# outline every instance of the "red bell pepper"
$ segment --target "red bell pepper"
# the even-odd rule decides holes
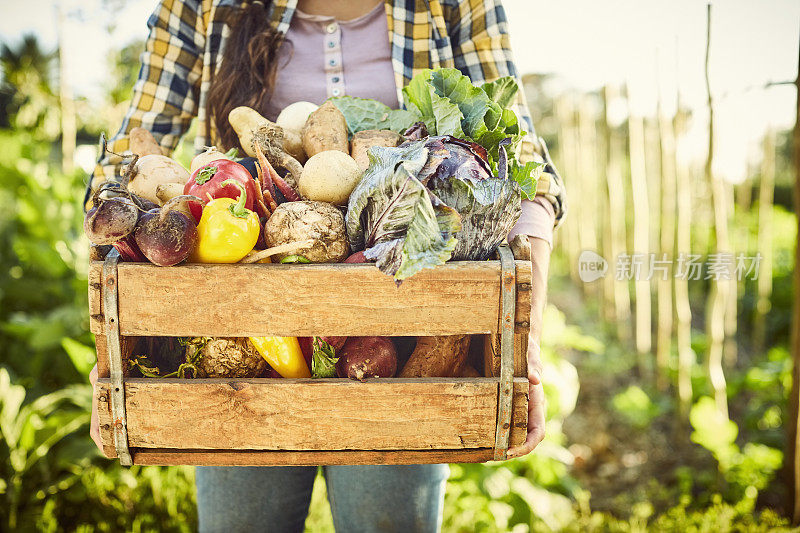
[[[245,207],[252,212],[256,196],[256,182],[245,167],[231,160],[223,159],[212,161],[196,170],[184,187],[184,193],[196,196],[202,200],[205,206],[211,199],[224,198],[238,199],[242,191],[234,184],[222,185],[225,180],[232,179],[241,183],[246,192],[246,200]],[[195,219],[199,221],[202,209],[195,203],[190,203],[189,207]]]

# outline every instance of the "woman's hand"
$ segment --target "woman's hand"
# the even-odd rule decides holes
[[[527,370],[529,385],[529,399],[528,408],[527,437],[524,444],[508,450],[507,458],[521,457],[531,452],[543,439],[545,435],[545,397],[541,379],[543,368],[541,357],[539,341],[541,337],[543,314],[546,300],[547,282],[551,249],[548,242],[540,238],[530,237],[532,274],[531,283],[531,300],[530,331],[528,340],[527,361]]]
[[[540,355],[540,347],[533,339],[529,339],[527,356],[528,364],[529,398],[528,408],[527,435],[526,441],[522,445],[509,449],[507,455],[509,459],[526,455],[532,451],[545,437],[545,398],[541,379],[542,371],[542,365]]]
[[[98,408],[96,396],[96,384],[98,377],[97,365],[95,365],[89,375],[89,380],[92,386],[93,394],[90,428],[90,435],[92,439],[101,452],[104,450],[100,439],[99,426]]]

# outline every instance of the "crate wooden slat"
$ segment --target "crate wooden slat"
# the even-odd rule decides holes
[[[441,378],[374,380],[360,382],[338,379],[317,380],[245,379],[234,380],[216,379],[195,380],[134,378],[125,380],[125,391],[129,446],[142,448],[258,450],[381,450],[481,448],[493,446],[497,410],[498,382],[490,378]],[[516,408],[512,416],[511,445],[523,443],[527,418],[527,380],[518,377],[515,384]],[[111,427],[112,418],[108,400],[110,379],[100,378],[97,388],[101,434],[104,442],[113,442]]]
[[[296,265],[186,265],[164,268],[142,263],[119,263],[119,332],[126,336],[220,336],[237,337],[267,335],[293,336],[332,335],[447,335],[465,333],[498,333],[500,311],[499,261],[454,262],[420,272],[400,285],[371,265],[336,264]],[[530,261],[516,261],[517,290],[516,331],[526,334],[530,313]],[[96,335],[105,332],[99,300],[91,294],[91,328]],[[102,262],[91,262],[89,277],[100,288]]]
[[[476,463],[490,461],[493,457],[493,448],[442,450],[376,450],[300,451],[241,450],[237,451],[217,450],[183,450],[131,448],[134,464],[170,466],[174,465],[205,466],[279,466],[283,465],[304,466],[333,465],[368,465],[466,463]],[[105,447],[107,457],[114,458],[114,446]]]

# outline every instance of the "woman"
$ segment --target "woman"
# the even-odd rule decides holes
[[[330,96],[348,95],[377,99],[395,109],[401,105],[401,88],[423,68],[456,67],[478,84],[505,75],[517,76],[509,46],[505,13],[498,0],[473,1],[441,0],[294,0],[241,2],[236,0],[163,0],[149,20],[150,34],[130,110],[109,149],[119,154],[128,148],[126,133],[138,125],[151,131],[164,149],[171,151],[196,117],[197,123],[196,149],[207,145],[238,146],[238,139],[226,119],[229,111],[240,104],[254,107],[273,121],[282,107],[299,100],[320,103]],[[324,469],[335,527],[341,531],[433,531],[440,527],[447,465],[413,465],[409,466],[337,466]],[[197,468],[198,506],[201,531],[302,530],[316,473],[316,467]],[[530,391],[529,433],[525,444],[509,451],[509,458],[528,454],[544,437],[544,404],[539,343],[553,228],[564,212],[563,186],[550,165],[539,183],[536,200],[523,202],[523,216],[510,235],[522,234],[530,237],[533,268],[531,327],[528,356]],[[90,189],[117,173],[119,160],[101,160]],[[521,94],[518,101],[518,113],[533,132],[530,117]],[[540,157],[533,141],[527,141],[529,157]],[[99,445],[96,416],[93,416],[92,436]]]

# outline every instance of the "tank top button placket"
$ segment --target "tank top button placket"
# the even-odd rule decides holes
[[[333,21],[325,24],[324,28],[325,32],[324,46],[325,70],[327,85],[327,93],[328,97],[335,97],[345,95],[345,89],[342,60],[341,37],[341,29],[338,23]]]

